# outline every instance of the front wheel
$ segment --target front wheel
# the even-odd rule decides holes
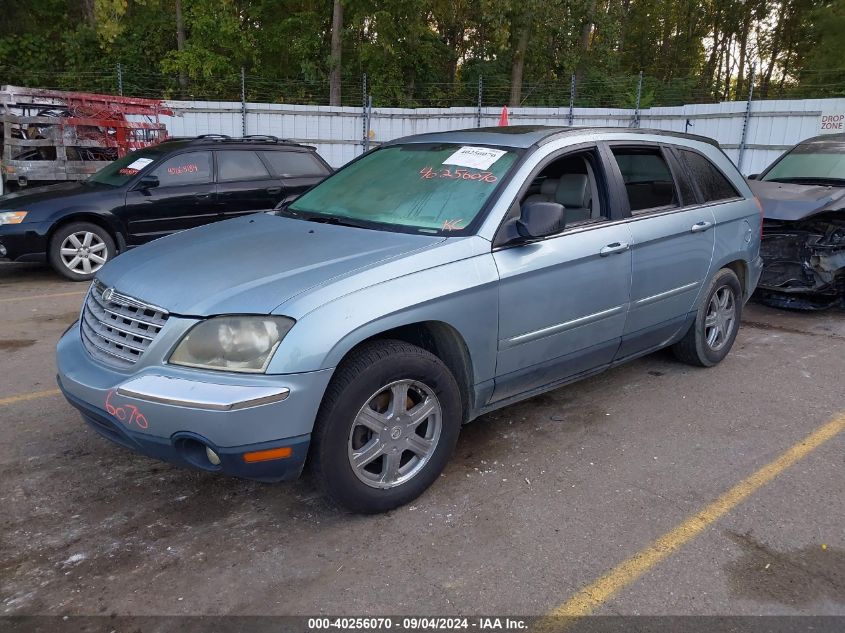
[[[368,513],[383,512],[405,504],[418,496],[435,481],[445,466],[455,446],[460,429],[462,410],[459,390],[455,379],[440,359],[423,349],[400,341],[384,340],[366,344],[351,354],[338,369],[326,393],[315,423],[311,460],[311,467],[325,491],[339,504],[354,512]]]
[[[48,252],[50,264],[61,275],[73,281],[86,281],[92,279],[107,261],[115,256],[116,249],[114,241],[108,231],[97,225],[86,222],[74,222],[61,227],[55,231],[50,240]]]
[[[683,339],[673,346],[673,351],[678,359],[689,364],[705,367],[710,367],[722,361],[728,354],[735,340],[739,327],[743,305],[741,285],[736,275],[731,269],[720,269],[711,281],[706,295],[696,314],[696,319]]]

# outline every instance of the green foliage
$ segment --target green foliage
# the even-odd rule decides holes
[[[811,14],[811,23],[807,29],[807,39],[812,43],[797,76],[802,80],[788,87],[788,94],[802,96],[807,85],[817,84],[819,89],[813,96],[821,96],[838,97],[845,96],[845,34],[845,0],[833,0],[814,10]]]
[[[93,0],[93,19],[98,37],[106,45],[113,43],[122,32],[126,25],[124,18],[126,14],[128,6],[128,0]]]
[[[479,76],[484,80],[484,105],[502,105],[511,99],[510,81],[520,58],[524,60],[519,101],[525,105],[568,106],[571,75],[579,76],[576,104],[628,108],[636,102],[637,75],[645,72],[641,106],[745,98],[750,65],[756,64],[758,96],[841,96],[845,90],[845,0],[502,0],[344,0],[341,73],[342,104],[358,106],[362,101],[361,77],[365,72],[375,105],[416,106],[475,105]],[[294,103],[328,103],[332,3],[327,0],[182,0],[185,47],[177,51],[175,0],[40,0],[4,4],[4,19],[0,24],[0,83],[109,92],[117,90],[116,66],[122,64],[124,93],[141,96],[222,99],[240,99],[240,68],[245,68],[248,100]]]
[[[199,86],[205,86],[205,80],[215,77],[223,77],[237,75],[241,66],[253,66],[254,60],[252,34],[243,21],[243,15],[233,0],[216,0],[210,3],[206,0],[183,0],[186,27],[190,34],[183,51],[170,50],[164,56],[161,63],[161,70],[165,73],[174,73],[185,72],[190,79],[199,80]]]

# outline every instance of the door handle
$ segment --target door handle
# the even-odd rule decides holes
[[[200,193],[193,196],[197,199],[203,200],[211,198],[212,194],[210,193]]]
[[[619,242],[615,242],[604,247],[599,252],[600,256],[604,257],[608,256],[612,254],[619,254],[628,250],[631,246],[627,243]]]
[[[276,195],[282,192],[282,187],[278,186],[280,187],[271,187],[266,189],[266,193],[270,194],[271,195]]]
[[[705,221],[700,221],[690,227],[692,233],[704,232],[713,226],[713,222]]]

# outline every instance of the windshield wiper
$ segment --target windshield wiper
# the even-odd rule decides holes
[[[815,185],[824,186],[832,186],[841,187],[845,186],[845,179],[820,177],[784,177],[768,180],[768,182],[777,182],[787,184]]]
[[[308,216],[302,216],[302,219],[308,221],[343,226],[347,226],[357,228],[371,228],[367,224],[361,223],[342,217],[330,215],[315,214]]]
[[[303,219],[301,215],[297,212],[290,210],[287,205],[281,207],[274,210],[276,215],[281,216],[289,217],[299,219]]]
[[[275,210],[277,215],[313,222],[358,228],[365,228],[369,229],[374,228],[367,223],[363,222],[358,222],[352,219],[341,216],[332,215],[309,211],[292,210],[288,207],[282,207]]]

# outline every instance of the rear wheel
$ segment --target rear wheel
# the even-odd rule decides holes
[[[115,256],[115,246],[114,241],[108,232],[100,226],[85,222],[74,222],[61,227],[51,237],[48,256],[52,267],[60,274],[73,281],[84,281],[92,279],[107,261]]]
[[[705,300],[698,309],[695,320],[684,338],[673,346],[673,351],[678,359],[689,364],[707,367],[717,364],[727,356],[735,340],[739,327],[743,303],[740,283],[736,275],[732,270],[726,268],[720,270],[711,281]]]
[[[314,428],[311,466],[323,488],[337,503],[355,512],[370,513],[387,511],[406,503],[417,497],[437,479],[453,450],[459,433],[462,409],[459,390],[454,378],[443,363],[434,355],[418,347],[399,341],[385,340],[366,344],[354,352],[339,368],[326,393]]]

